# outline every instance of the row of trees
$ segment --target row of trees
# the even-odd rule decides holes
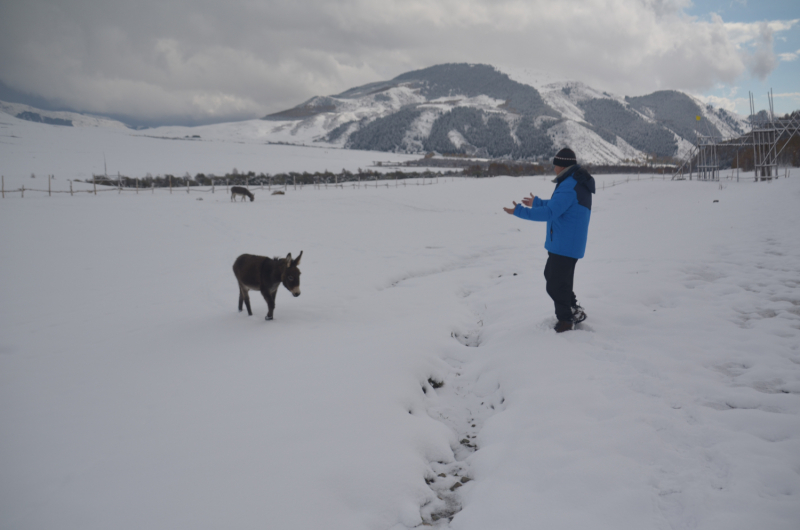
[[[194,176],[187,174],[181,177],[168,174],[155,176],[148,173],[145,177],[137,178],[133,177],[96,175],[93,180],[87,180],[100,185],[128,188],[164,188],[169,187],[180,188],[200,186],[273,186],[327,184],[384,180],[395,180],[426,178],[433,178],[439,176],[450,176],[467,174],[465,171],[393,171],[359,170],[354,172],[344,169],[337,173],[329,171],[311,173],[307,172],[294,172],[271,174],[253,172],[241,173],[236,171],[220,175],[198,173]]]

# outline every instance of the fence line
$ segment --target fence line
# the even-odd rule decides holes
[[[736,182],[740,182],[738,175],[731,174],[714,181],[697,179],[696,182],[713,182],[721,184],[726,180],[729,182],[734,182],[734,177]],[[643,179],[640,179],[641,174],[637,174],[637,178],[635,179],[628,177],[620,181],[614,181],[607,187],[614,187],[617,185],[628,183],[632,181],[640,181]],[[785,168],[784,174],[784,178],[790,178],[790,172],[788,168]],[[658,180],[655,175],[651,175],[649,179],[645,178],[644,180],[651,180],[649,181]],[[677,182],[686,181],[686,179],[682,180],[673,180],[672,178],[668,180]],[[662,181],[666,181],[666,175],[662,175]],[[604,180],[602,188],[603,190],[606,188],[606,184]],[[771,177],[777,180],[780,177],[776,176],[777,177]],[[749,182],[749,179],[742,182]],[[691,178],[687,181],[691,182]],[[768,182],[771,182],[771,178]]]
[[[174,187],[170,177],[168,186],[155,187],[152,183],[150,187],[138,187],[138,178],[136,187],[123,187],[120,183],[115,186],[107,185],[109,187],[98,189],[95,181],[82,181],[83,184],[91,184],[93,189],[73,190],[73,180],[70,180],[70,190],[51,190],[51,176],[48,175],[48,189],[44,190],[33,188],[27,188],[23,185],[17,189],[6,189],[3,175],[0,186],[3,198],[12,193],[19,193],[23,199],[25,192],[31,192],[46,193],[50,196],[55,193],[75,195],[81,193],[96,194],[107,192],[116,192],[120,194],[124,192],[137,194],[149,191],[154,194],[156,189],[161,190],[168,190],[171,195],[175,189],[182,193],[183,188]],[[285,181],[281,185],[267,184],[267,191],[272,191],[273,186],[278,190],[288,191],[289,186],[302,191],[305,186],[312,186],[315,190],[329,187],[342,189],[349,188],[365,188],[392,187],[390,183],[394,182],[394,187],[413,185],[431,185],[439,183],[439,177],[417,177],[400,181],[396,178],[392,180],[386,179],[382,180],[364,181],[359,180],[332,184],[319,182],[309,184],[303,183],[298,184],[296,180],[291,184]],[[187,183],[185,189],[187,194],[194,193],[215,193],[217,187],[222,188],[219,181],[213,181],[211,186],[192,186]],[[230,183],[226,178],[225,185],[225,194],[229,194]],[[254,187],[249,187],[250,190],[257,189],[264,190],[264,183]],[[415,182],[409,184],[409,179]]]
[[[156,189],[167,190],[172,194],[174,188],[170,180],[170,186],[155,187],[151,182],[150,188],[138,187],[138,178],[136,188],[119,186],[97,189],[96,183],[83,181],[84,184],[92,184],[94,188],[86,190],[73,190],[73,180],[70,180],[70,190],[52,190],[51,181],[52,176],[48,176],[48,189],[44,190],[32,188],[26,188],[24,185],[17,189],[6,190],[5,186],[4,175],[0,187],[2,198],[6,198],[6,194],[19,193],[23,199],[25,192],[47,193],[49,197],[53,194],[67,194],[73,195],[82,193],[95,194],[109,192],[116,192],[120,194],[124,192],[137,194],[149,191],[154,195]],[[311,184],[299,183],[300,191],[306,186],[313,186],[314,189],[345,188],[359,189],[363,187],[367,189],[372,187],[377,188],[382,187],[391,188],[391,180],[377,180],[371,181],[352,181],[340,183],[315,182]],[[402,179],[402,183],[397,178],[393,179],[394,187],[413,185],[431,185],[439,183],[439,177],[426,178],[420,178]],[[637,174],[636,178],[627,177],[618,181],[613,179],[609,185],[605,180],[598,189],[601,190],[632,182],[659,180],[652,173],[649,178],[641,179],[641,174]],[[215,194],[216,188],[219,181],[214,181],[208,189],[204,189],[200,186],[186,186],[186,193],[208,193]],[[272,187],[276,187],[276,191],[283,187],[283,192],[288,191],[289,183],[285,181],[282,185],[267,184],[267,191],[272,191]],[[230,184],[226,179],[225,186],[225,194],[229,193]],[[790,172],[787,167],[784,173],[784,178],[790,178]],[[459,176],[460,179],[475,179],[480,177]],[[295,191],[299,187],[295,180],[292,185]],[[542,176],[543,180],[552,180],[552,176]],[[259,188],[248,188],[264,190],[264,185],[260,183]],[[733,176],[726,177],[729,182],[733,182]],[[666,175],[662,175],[662,181],[666,181]],[[412,184],[408,184],[409,179],[415,182]],[[450,177],[452,182],[455,178],[454,175]],[[448,177],[442,176],[445,182]],[[697,182],[706,182],[699,179]]]

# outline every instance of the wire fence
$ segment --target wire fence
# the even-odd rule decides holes
[[[53,175],[48,175],[48,189],[31,188],[24,185],[15,189],[6,189],[4,175],[0,184],[0,194],[3,199],[8,195],[19,194],[22,199],[26,193],[45,193],[49,196],[56,194],[68,194],[72,196],[78,194],[125,193],[144,194],[167,193],[171,194],[176,193],[220,193],[231,194],[230,188],[242,185],[222,180],[213,182],[210,186],[204,186],[188,182],[184,185],[157,186],[151,181],[149,186],[144,185],[140,186],[137,178],[134,186],[123,185],[121,180],[115,185],[90,181],[69,181],[70,190],[52,190]],[[276,193],[285,192],[289,190],[302,190],[307,187],[311,187],[315,189],[401,187],[439,184],[440,178],[446,181],[447,177],[435,175],[431,177],[423,177],[403,179],[390,179],[358,180],[331,183],[327,182],[301,183],[284,181],[282,184],[262,183],[254,185],[243,184],[249,190],[264,190]],[[75,189],[72,182],[81,182],[79,184],[93,186],[89,189]]]
[[[92,185],[90,189],[74,189],[73,182],[79,182],[70,180],[70,190],[52,190],[53,175],[48,175],[48,189],[29,188],[23,185],[15,189],[6,189],[4,175],[0,184],[0,193],[3,199],[18,193],[21,199],[27,193],[66,194],[73,196],[77,194],[91,194],[96,195],[104,193],[155,194],[156,192],[173,194],[180,193],[219,193],[231,194],[230,188],[235,186],[228,181],[215,181],[209,186],[193,185],[189,182],[185,185],[156,186],[152,181],[149,186],[140,186],[137,178],[135,186],[123,185],[121,180],[115,185],[80,180],[81,185]],[[336,182],[290,183],[286,180],[281,184],[262,183],[252,186],[244,185],[249,190],[265,190],[274,194],[284,193],[289,190],[302,190],[306,187],[317,189],[347,189],[419,186],[438,184],[441,178],[445,183],[449,177],[451,182],[455,180],[455,176],[445,176],[435,175],[430,177],[418,177],[403,179],[391,179],[355,180],[344,182]],[[595,184],[598,190],[603,190],[632,182],[653,181],[657,180],[668,181],[667,176],[651,174],[642,178],[641,174],[608,181],[603,179]],[[718,181],[739,182],[739,176],[732,173]],[[481,177],[459,176],[458,179],[475,179]],[[790,171],[786,168],[783,177],[790,178]],[[553,176],[540,176],[544,180],[552,180]],[[701,179],[695,182],[706,182]],[[751,179],[741,179],[746,182]]]

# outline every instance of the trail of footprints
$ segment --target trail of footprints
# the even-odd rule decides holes
[[[446,377],[440,381],[431,376],[423,385],[428,414],[434,419],[442,422],[456,433],[458,442],[452,449],[454,458],[451,462],[439,461],[431,462],[425,482],[436,495],[435,500],[421,507],[422,526],[429,527],[447,528],[455,515],[462,509],[461,493],[472,486],[473,479],[470,467],[469,457],[480,448],[477,441],[478,435],[486,420],[497,412],[504,409],[505,400],[498,384],[490,384],[487,391],[486,381],[481,381],[481,375],[468,374],[469,362],[451,358],[446,360],[452,368]],[[453,332],[452,337],[466,347],[476,347],[480,345],[480,333],[476,330],[467,333]]]

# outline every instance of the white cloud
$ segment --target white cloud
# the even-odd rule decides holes
[[[742,98],[707,95],[695,95],[695,97],[705,104],[709,104],[715,107],[727,110],[734,113],[737,112],[736,108],[749,103],[748,98]]]
[[[719,82],[731,83],[746,71],[762,78],[775,68],[778,60],[771,47],[775,34],[791,29],[799,20],[732,25],[717,17],[704,21],[684,14],[690,0],[441,0],[283,0],[229,0],[223,4],[212,0],[28,0],[0,3],[0,80],[13,88],[39,95],[80,110],[133,115],[155,119],[164,115],[198,120],[251,117],[286,109],[314,95],[333,94],[364,83],[388,79],[406,71],[446,62],[479,62],[530,67],[585,81],[599,88],[623,94],[636,95],[667,88],[699,92]]]
[[[796,25],[800,24],[800,19],[792,19],[794,20],[757,22],[749,23],[724,23],[726,29],[732,42],[738,46],[752,44],[758,41],[762,38],[765,31],[769,31],[774,34],[791,30]]]
[[[797,60],[800,55],[800,50],[798,50],[792,53],[783,53],[778,55],[779,60],[785,62],[791,62]]]

